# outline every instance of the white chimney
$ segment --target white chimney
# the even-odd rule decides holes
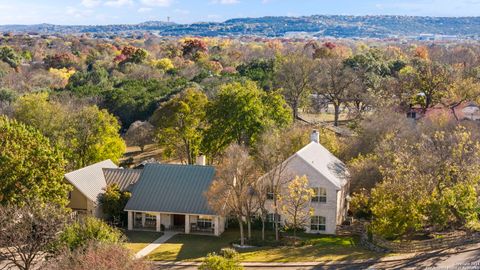
[[[321,143],[320,142],[320,134],[318,130],[313,130],[313,132],[311,134],[311,142]]]
[[[206,164],[206,157],[205,155],[201,155],[197,157],[196,160],[196,164],[198,165],[205,166]]]

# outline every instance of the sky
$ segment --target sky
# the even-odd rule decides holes
[[[49,23],[66,25],[121,24],[130,24],[153,20],[166,21],[169,16],[171,21],[181,23],[190,23],[203,21],[222,21],[232,18],[269,16],[299,16],[319,14],[324,15],[407,15],[430,16],[480,16],[480,0],[335,0],[0,0],[0,24],[26,24]]]

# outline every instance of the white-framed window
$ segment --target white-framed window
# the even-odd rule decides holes
[[[199,216],[197,220],[197,226],[200,228],[205,229],[212,228],[213,223],[213,219],[211,217],[207,216]]]
[[[312,216],[311,218],[311,222],[310,229],[313,231],[325,231],[326,229],[326,218],[322,216]]]
[[[274,190],[270,185],[267,189],[267,200],[273,200],[274,198]]]
[[[274,218],[275,216],[275,221],[279,223],[281,222],[281,216],[278,214],[275,215],[274,213],[269,213],[267,216],[267,222],[272,223],[274,222]]]
[[[326,203],[327,201],[327,193],[326,188],[320,187],[316,187],[312,188],[314,193],[311,199],[312,202]]]

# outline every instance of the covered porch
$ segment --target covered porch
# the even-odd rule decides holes
[[[187,234],[202,234],[219,236],[225,230],[225,221],[223,217],[215,215],[204,215],[194,214],[172,213],[146,212],[134,211],[128,211],[128,230],[147,230],[160,232],[165,231],[178,231]]]

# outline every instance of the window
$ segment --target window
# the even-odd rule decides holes
[[[312,216],[311,219],[311,230],[314,231],[325,231],[326,229],[326,218],[321,216]]]
[[[268,187],[267,192],[267,200],[273,200],[274,198],[274,191],[272,187]]]
[[[199,216],[197,220],[197,224],[198,228],[205,229],[213,228],[212,227],[212,218],[207,216]]]
[[[281,220],[281,216],[278,214],[277,213],[276,217],[274,213],[269,213],[267,216],[267,222],[272,223],[274,222],[274,216],[275,216],[275,221],[279,223]]]
[[[311,201],[314,202],[326,203],[327,199],[327,193],[326,188],[316,187],[314,189],[313,187],[314,194],[312,197]]]

